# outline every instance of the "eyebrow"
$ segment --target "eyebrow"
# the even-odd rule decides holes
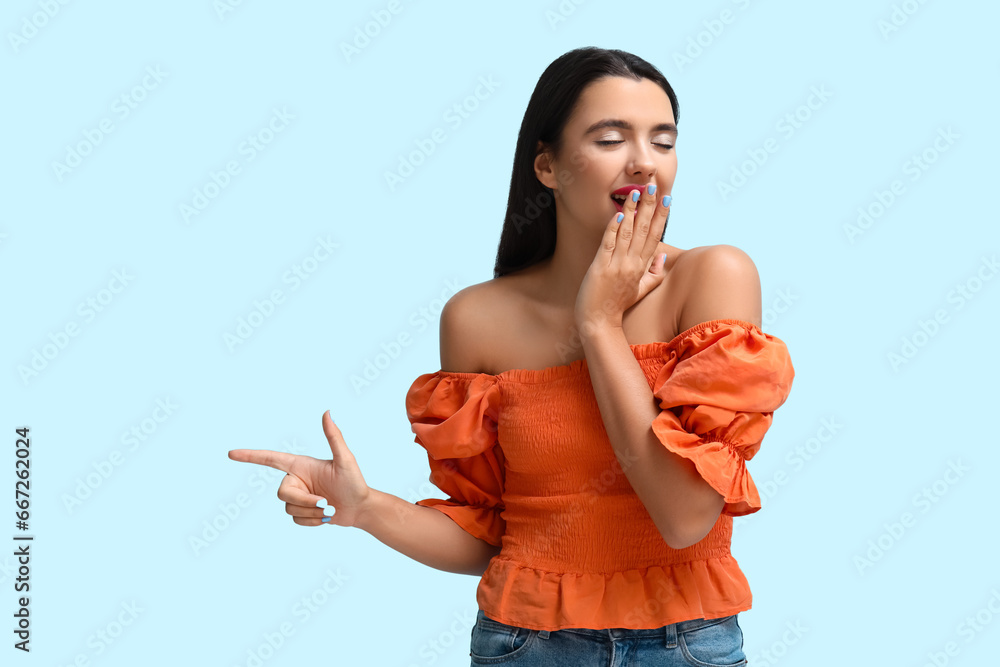
[[[618,119],[603,119],[592,124],[584,133],[585,136],[597,130],[608,127],[613,127],[631,131],[634,129],[632,125],[626,121]],[[654,132],[670,132],[677,133],[677,126],[673,123],[660,123],[652,128]]]

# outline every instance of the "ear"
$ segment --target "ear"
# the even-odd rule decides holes
[[[542,141],[539,141],[536,148],[536,156],[534,162],[534,168],[536,176],[542,184],[551,189],[556,190],[559,183],[552,165],[552,156],[550,150],[544,145]]]

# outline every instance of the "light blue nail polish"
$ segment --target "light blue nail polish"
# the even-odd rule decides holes
[[[321,498],[320,500],[316,502],[316,507],[321,508],[325,508],[328,504],[326,499],[325,498]]]
[[[335,508],[331,506],[328,506],[322,509],[325,516],[333,516],[335,513]]]
[[[662,200],[662,205],[663,207],[667,207],[671,204],[672,198],[670,195],[665,195]]]
[[[653,195],[655,194],[656,190],[656,185],[654,184],[650,184],[647,189],[648,190],[648,194]]]
[[[616,220],[617,223],[621,223],[624,217],[623,213],[619,212],[617,215]]]
[[[321,517],[321,522],[327,522],[331,521],[331,517],[323,517],[322,519]]]
[[[640,196],[638,191],[633,191],[632,194],[632,200],[633,202],[637,202]]]

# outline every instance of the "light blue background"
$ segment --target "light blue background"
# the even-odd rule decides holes
[[[211,0],[149,4],[110,1],[61,5],[50,19],[32,18],[46,2],[15,0],[3,9],[3,213],[0,224],[4,327],[2,532],[13,534],[14,428],[32,428],[32,653],[12,649],[13,556],[0,556],[3,664],[70,665],[81,653],[95,665],[242,665],[286,621],[295,631],[264,664],[467,665],[477,578],[430,570],[356,529],[296,526],[275,496],[281,474],[227,459],[231,448],[289,449],[328,458],[319,418],[330,408],[370,485],[411,501],[432,496],[425,452],[414,442],[404,410],[405,391],[419,374],[438,369],[438,299],[491,277],[506,202],[516,136],[530,94],[543,69],[565,50],[590,45],[630,50],[660,67],[680,96],[679,169],[666,243],[683,248],[726,243],[746,250],[760,270],[765,308],[765,330],[787,342],[796,370],[795,384],[750,468],[765,497],[764,511],[737,522],[732,549],[753,587],[753,609],[740,615],[751,665],[924,664],[954,641],[947,665],[995,663],[1000,606],[992,480],[999,460],[995,430],[999,280],[974,281],[1000,247],[992,201],[997,173],[997,5],[984,2],[732,2],[623,5],[609,2],[405,3],[364,49],[347,59],[341,49],[388,3],[244,2],[221,15]],[[230,351],[223,336],[276,288],[286,299],[243,344]],[[447,139],[394,191],[383,177],[437,127]],[[186,222],[179,210],[231,159],[242,169],[204,210]],[[735,193],[722,197],[718,184],[771,137],[779,148]],[[61,180],[52,166],[106,118],[114,129]],[[845,230],[896,179],[906,188],[871,226],[852,241]],[[412,343],[359,392],[351,379],[403,332]],[[296,290],[282,276],[314,251],[320,237],[339,246]],[[37,375],[23,379],[19,369],[72,322],[80,329]],[[243,493],[250,504],[198,553],[189,542]],[[276,108],[295,117],[250,161],[240,143],[267,126]],[[500,85],[456,128],[444,113],[474,92],[481,76]],[[889,359],[941,308],[949,319],[896,369]],[[178,408],[133,450],[121,438],[168,399]],[[69,508],[65,499],[117,449],[123,459],[86,499]],[[130,282],[90,321],[77,306],[100,294],[121,269]],[[148,67],[166,74],[123,119],[115,100],[142,83]],[[142,610],[109,646],[96,639],[130,603]],[[321,590],[332,572],[340,583],[307,617],[296,604]],[[926,150],[936,160],[914,180],[906,163]],[[806,121],[788,138],[777,123],[796,109]],[[878,27],[904,6],[913,12],[887,35]],[[816,109],[801,111],[814,86],[832,95]],[[935,137],[948,127],[958,138],[934,155]],[[881,539],[885,552],[867,568],[857,563]],[[953,290],[966,283],[979,290],[959,308]],[[703,51],[683,66],[675,58],[700,39]],[[725,8],[733,14],[718,36],[707,29]],[[887,528],[906,512],[914,518],[895,538]],[[45,24],[18,44],[25,20]],[[914,499],[937,482],[935,503]],[[951,460],[968,468],[960,477],[946,476]],[[815,453],[797,463],[795,449],[811,445]],[[964,624],[980,612],[980,631]],[[828,438],[824,419],[841,426]]]

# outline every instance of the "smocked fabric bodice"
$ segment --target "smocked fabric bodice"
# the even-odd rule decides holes
[[[748,583],[730,551],[732,517],[760,510],[760,496],[745,464],[758,450],[775,411],[788,397],[794,373],[785,343],[747,322],[727,319],[704,322],[667,341],[630,345],[661,411],[650,426],[665,448],[694,462],[699,473],[726,499],[723,511],[706,538],[679,551],[668,547],[625,475],[610,445],[584,359],[540,370],[514,369],[496,375],[439,371],[418,376],[406,395],[406,409],[417,442],[427,450],[432,482],[449,497],[418,500],[417,504],[444,512],[468,533],[502,548],[485,571],[477,589],[478,605],[489,617],[515,626],[552,631],[569,627],[604,628],[652,628],[694,618],[716,618],[749,609],[752,598]]]

